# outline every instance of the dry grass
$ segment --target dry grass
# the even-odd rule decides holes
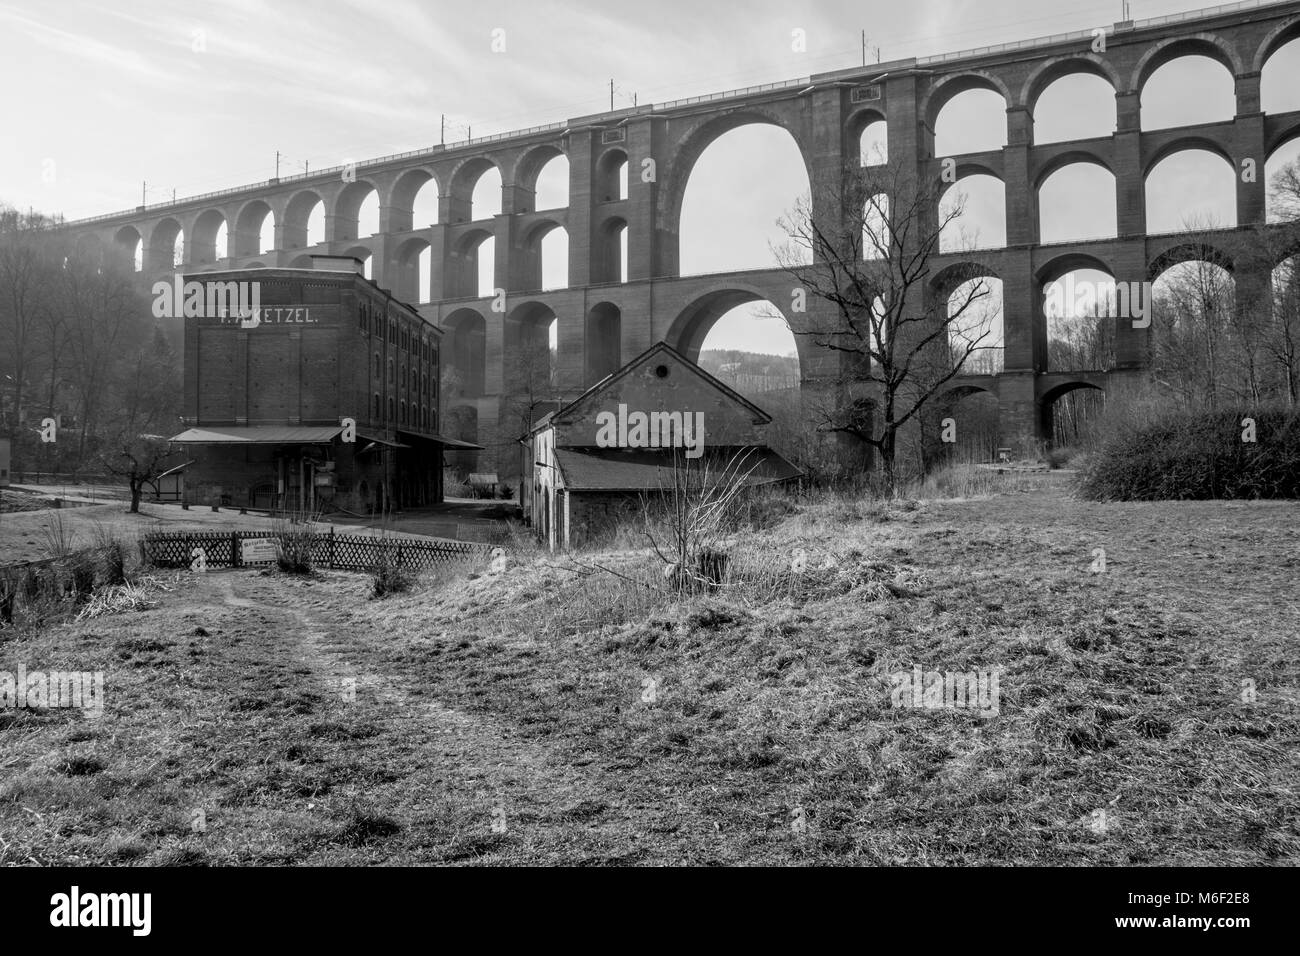
[[[1294,864],[1300,860],[1300,733],[1297,580],[1300,506],[1286,503],[1091,504],[1061,495],[1056,484],[968,501],[817,501],[734,543],[728,577],[716,593],[684,599],[670,591],[644,548],[560,557],[532,554],[451,569],[412,593],[369,602],[366,576],[327,572],[312,580],[256,571],[194,575],[151,610],[66,627],[5,647],[4,664],[105,670],[106,713],[98,722],[60,711],[0,715],[5,773],[0,788],[0,863],[561,863]],[[943,672],[1002,667],[1000,715],[892,708],[888,676],[916,665]],[[1106,549],[1107,572],[1090,573],[1096,548]],[[1253,681],[1257,699],[1243,704],[1242,681]]]

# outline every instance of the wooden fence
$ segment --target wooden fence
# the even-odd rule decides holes
[[[331,569],[369,571],[385,560],[396,566],[414,570],[429,570],[454,561],[470,559],[488,552],[488,546],[469,542],[435,541],[415,538],[338,534],[331,528],[328,533],[293,530],[284,535],[305,550],[309,544],[314,566]],[[242,541],[251,540],[280,539],[283,533],[274,531],[190,532],[177,531],[146,534],[141,539],[141,558],[154,566],[189,568],[195,559],[194,548],[202,548],[206,567],[244,567]],[[250,566],[270,563],[263,561]]]

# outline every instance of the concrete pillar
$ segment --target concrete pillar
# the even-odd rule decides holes
[[[999,409],[999,446],[1013,448],[1016,454],[1025,454],[1031,451],[1034,441],[1043,437],[1043,423],[1036,399],[1036,376],[1030,371],[1005,372],[997,378]]]
[[[1031,255],[1027,252],[1009,251],[1003,261],[1009,264],[1002,272],[1003,290],[1004,369],[1008,371],[1039,371],[1045,366],[1046,338],[1042,296],[1033,275]]]
[[[427,293],[430,302],[435,302],[448,297],[448,285],[447,276],[448,268],[446,242],[446,225],[440,224],[430,228],[427,233],[430,244],[430,269],[429,286]]]
[[[1233,150],[1237,188],[1237,226],[1262,224],[1266,221],[1267,195],[1264,115],[1260,110],[1260,73],[1250,73],[1236,77],[1236,91],[1237,109],[1233,130]],[[1253,160],[1253,172],[1248,183],[1243,177],[1243,162],[1247,160]]]

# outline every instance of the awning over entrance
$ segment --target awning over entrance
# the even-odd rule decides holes
[[[332,442],[343,431],[342,426],[216,426],[190,429],[169,439],[173,443],[194,444],[320,444]]]
[[[429,432],[410,431],[402,429],[397,429],[399,435],[406,435],[442,444],[449,448],[469,450],[483,450],[483,446],[459,440],[448,438],[437,433]]]

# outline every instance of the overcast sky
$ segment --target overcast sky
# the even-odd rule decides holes
[[[135,207],[147,179],[149,203],[264,180],[274,174],[277,148],[284,174],[438,143],[440,115],[447,114],[452,139],[516,129],[609,109],[609,79],[616,80],[615,106],[662,101],[859,65],[861,28],[885,61],[1110,24],[1120,18],[1120,1],[1012,0],[916,0],[910,3],[658,0],[555,3],[548,0],[312,0],[133,1],[108,4],[71,0],[0,0],[0,80],[5,90],[5,135],[0,142],[0,202],[78,218]],[[682,232],[685,271],[769,265],[776,220],[806,181],[792,141],[778,130],[752,127],[734,132],[706,153],[689,187]],[[1174,63],[1144,100],[1144,126],[1202,121],[1233,107],[1226,70]],[[1045,239],[1059,226],[1079,236],[1113,231],[1113,214],[1090,188],[1058,186],[1060,219],[1044,223]],[[1079,78],[1061,91],[1051,113],[1067,122],[1061,139],[1090,122],[1113,126],[1113,95]],[[1266,78],[1265,109],[1300,108],[1300,43],[1277,56]],[[1186,210],[1187,195],[1205,196],[1214,207],[1213,167],[1192,165],[1160,182],[1175,210],[1151,210],[1154,225]],[[978,95],[938,132],[956,146],[1005,124],[998,101],[978,105]],[[1000,200],[994,183],[970,190],[971,225],[985,241],[999,242]],[[1181,0],[1134,0],[1131,13],[1138,19],[1199,8]],[[788,351],[785,329],[754,329],[726,345],[765,343],[763,351]],[[505,53],[492,52],[493,30],[504,30]],[[792,50],[794,29],[806,32],[806,52]]]

